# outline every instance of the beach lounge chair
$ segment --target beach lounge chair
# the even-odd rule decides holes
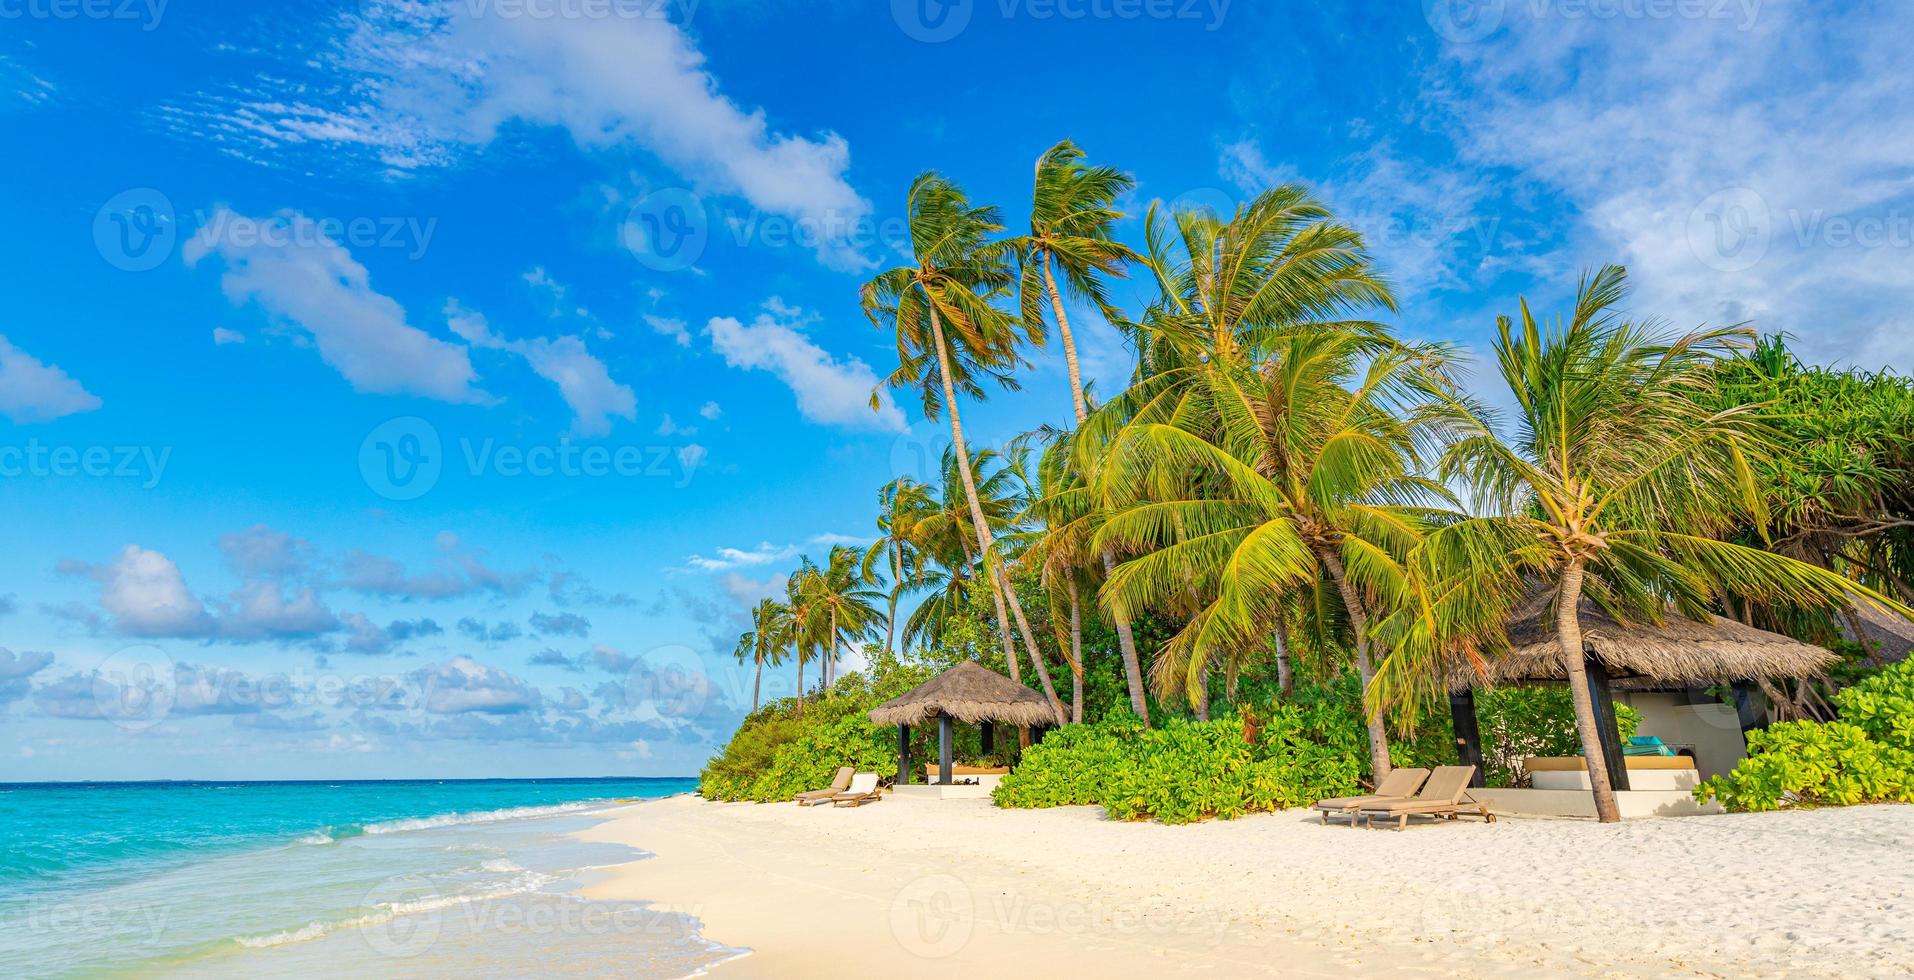
[[[832,806],[859,806],[882,798],[878,786],[879,775],[873,773],[856,773],[852,779],[848,790],[832,797]]]
[[[838,768],[830,788],[799,793],[794,800],[801,806],[812,806],[832,801],[832,797],[847,790],[853,777],[853,767]]]
[[[1464,812],[1473,812],[1492,824],[1496,820],[1485,802],[1465,801],[1475,766],[1447,766],[1436,768],[1421,791],[1410,799],[1361,807],[1360,812],[1371,829],[1377,816],[1397,818],[1399,831],[1405,829],[1410,816],[1422,815],[1453,820]]]
[[[1356,826],[1358,811],[1362,808],[1412,798],[1430,775],[1430,770],[1419,768],[1396,768],[1382,778],[1373,794],[1318,800],[1312,807],[1320,812],[1322,823],[1326,825],[1332,813],[1350,816],[1352,829]]]

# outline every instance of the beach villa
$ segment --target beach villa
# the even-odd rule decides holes
[[[1809,676],[1826,670],[1838,659],[1828,650],[1720,617],[1706,624],[1671,612],[1661,624],[1619,622],[1585,599],[1579,608],[1585,643],[1585,668],[1610,779],[1624,816],[1665,816],[1720,812],[1719,803],[1696,804],[1691,792],[1702,779],[1730,770],[1746,755],[1745,733],[1762,725],[1756,683],[1760,678]],[[1545,596],[1526,605],[1508,626],[1510,648],[1479,667],[1460,663],[1450,672],[1450,702],[1460,761],[1477,767],[1477,786],[1482,786],[1484,748],[1475,708],[1474,690],[1490,686],[1563,683],[1565,677]],[[1594,816],[1590,782],[1582,756],[1521,759],[1531,785],[1525,788],[1478,790],[1498,812],[1550,816]],[[1619,700],[1641,714],[1635,746],[1623,745],[1612,705]],[[1727,706],[1704,689],[1727,683],[1735,705]]]

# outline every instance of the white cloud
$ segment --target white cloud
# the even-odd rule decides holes
[[[386,394],[412,394],[455,403],[485,402],[489,398],[474,386],[477,379],[465,349],[435,337],[407,323],[405,311],[395,300],[371,288],[367,269],[305,216],[286,209],[264,219],[245,218],[222,206],[183,251],[188,265],[196,265],[208,255],[218,255],[225,267],[220,286],[235,306],[253,302],[274,319],[311,337],[323,361],[340,372],[357,391]]]
[[[1768,0],[1751,16],[1620,19],[1535,15],[1540,8],[1510,3],[1498,32],[1482,43],[1450,46],[1438,106],[1453,117],[1458,146],[1474,163],[1513,169],[1523,180],[1555,189],[1580,218],[1580,235],[1554,263],[1572,275],[1580,267],[1618,259],[1628,264],[1639,289],[1632,305],[1641,313],[1667,316],[1680,326],[1750,320],[1763,331],[1790,331],[1804,355],[1869,368],[1914,363],[1914,318],[1906,303],[1907,267],[1914,254],[1914,183],[1906,164],[1914,155],[1914,24],[1899,5],[1830,5]]]
[[[52,83],[41,78],[6,55],[0,53],[0,111],[10,108],[37,108],[49,104],[53,99],[56,89]]]
[[[723,412],[721,407],[716,401],[708,401],[699,408],[699,415],[707,420],[717,420],[722,416]]]
[[[872,542],[870,538],[828,532],[815,535],[800,543],[777,544],[767,541],[750,548],[719,547],[712,556],[692,555],[687,561],[687,569],[703,572],[726,572],[763,566],[794,559],[807,549],[827,549],[833,545],[865,546]]]
[[[4,335],[0,335],[0,412],[16,423],[23,424],[49,421],[73,414],[95,410],[101,406],[101,401],[58,367],[41,362],[12,344]]]
[[[163,553],[129,543],[113,561],[98,566],[72,561],[61,563],[62,572],[88,575],[100,586],[100,606],[108,614],[116,631],[141,637],[196,637],[210,635],[217,625],[202,603],[188,588],[177,565]]]
[[[211,107],[236,138],[267,150],[291,143],[321,142],[369,147],[392,169],[407,170],[455,159],[461,146],[485,146],[512,123],[559,128],[585,151],[645,150],[672,168],[700,192],[739,195],[755,209],[803,223],[818,234],[818,254],[836,266],[862,267],[870,263],[847,242],[850,231],[870,214],[870,205],[848,184],[849,146],[833,132],[807,136],[774,130],[762,108],[741,106],[724,95],[690,34],[664,16],[582,17],[497,17],[461,0],[369,0],[336,52],[320,59],[331,72],[347,76],[351,83],[322,87],[289,83],[285,92]],[[349,92],[346,104],[313,104],[319,90]]]
[[[811,341],[802,328],[813,319],[773,298],[749,326],[732,317],[713,317],[704,329],[714,348],[731,367],[771,372],[791,388],[796,396],[800,414],[810,421],[897,432],[905,429],[905,420],[886,392],[880,391],[877,411],[873,411],[869,401],[880,380],[866,363],[853,356],[840,360]]]
[[[635,395],[630,387],[613,381],[605,364],[590,353],[580,337],[568,335],[512,341],[493,333],[484,315],[463,308],[453,300],[445,309],[450,329],[473,346],[506,351],[522,357],[535,373],[553,383],[574,415],[572,431],[580,436],[602,436],[610,433],[612,416],[633,420],[636,414]]]
[[[215,327],[212,332],[212,338],[215,345],[245,344],[246,340],[245,334],[223,327]]]
[[[642,318],[655,333],[669,338],[682,347],[690,346],[691,336],[686,324],[683,320],[665,317],[652,314],[647,314]]]

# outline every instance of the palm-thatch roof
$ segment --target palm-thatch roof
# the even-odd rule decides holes
[[[1867,604],[1860,604],[1855,608],[1862,633],[1856,637],[1851,626],[1844,625],[1843,634],[1850,640],[1865,643],[1872,658],[1881,663],[1895,663],[1914,655],[1914,623]]]
[[[1585,642],[1606,666],[1616,688],[1631,689],[1697,686],[1728,680],[1804,676],[1825,670],[1839,659],[1828,650],[1718,616],[1704,623],[1669,610],[1661,624],[1618,621],[1585,598],[1580,605],[1580,620]],[[1452,692],[1474,687],[1562,681],[1566,675],[1556,637],[1552,593],[1543,593],[1520,606],[1508,625],[1508,650],[1488,657],[1481,671],[1474,664],[1457,664],[1448,675]]]
[[[968,724],[992,722],[1022,727],[1054,724],[1056,718],[1051,706],[1043,695],[973,662],[965,661],[907,692],[874,708],[869,717],[875,725],[915,725],[935,718],[942,712]]]

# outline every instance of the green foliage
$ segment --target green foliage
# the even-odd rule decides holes
[[[1748,733],[1749,756],[1730,773],[1707,780],[1693,792],[1699,802],[1718,798],[1727,809],[1739,812],[1770,811],[1785,805],[1840,806],[1885,802],[1914,802],[1914,754],[1873,741],[1862,727],[1842,721],[1828,722],[1786,722]]]
[[[838,767],[848,765],[865,772],[892,773],[896,763],[895,729],[871,724],[867,716],[872,707],[929,678],[930,672],[923,667],[892,662],[874,681],[861,673],[844,676],[829,695],[806,700],[802,716],[797,716],[795,698],[770,703],[745,720],[723,751],[709,762],[700,777],[699,794],[710,800],[768,802],[791,799],[796,793],[828,786]]]
[[[1904,661],[1879,672],[1835,696],[1841,719],[1827,723],[1791,722],[1748,733],[1749,755],[1732,772],[1709,779],[1693,792],[1698,802],[1718,798],[1730,811],[1765,811],[1787,806],[1840,806],[1885,802],[1914,802],[1914,661]]]
[[[1871,740],[1905,752],[1914,752],[1914,660],[1905,660],[1881,670],[1836,695],[1835,702],[1841,719],[1863,730]]]
[[[1024,753],[1022,763],[994,792],[998,807],[1033,808],[1098,804],[1114,819],[1159,819],[1165,823],[1180,823],[1304,806],[1322,798],[1356,791],[1370,756],[1350,684],[1341,700],[1331,688],[1321,696],[1254,711],[1254,726],[1233,712],[1207,723],[1175,718],[1151,730],[1119,711],[1099,723],[1060,728]]]
[[[1571,694],[1566,686],[1515,686],[1476,691],[1477,716],[1483,742],[1486,776],[1489,786],[1508,787],[1519,785],[1525,777],[1520,767],[1523,759],[1531,756],[1556,757],[1581,755],[1583,750],[1575,722]],[[1641,722],[1638,710],[1616,702],[1617,729],[1623,742],[1634,736]]]

